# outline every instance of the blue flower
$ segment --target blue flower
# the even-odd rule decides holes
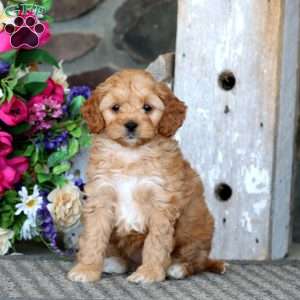
[[[78,177],[76,177],[74,181],[74,183],[82,192],[84,189],[85,184],[82,178]]]
[[[67,131],[65,131],[60,134],[56,136],[52,136],[51,134],[48,134],[44,140],[45,149],[48,151],[51,151],[56,149],[59,147],[66,145],[69,137],[69,135]]]
[[[88,99],[91,95],[91,90],[88,86],[82,85],[84,86],[75,86],[71,88],[69,93],[67,97],[67,103],[70,104],[72,102],[73,98],[78,96],[82,96],[86,99]]]
[[[6,74],[7,76],[10,70],[10,64],[3,60],[0,60],[0,78],[2,78],[6,76]]]
[[[41,233],[44,239],[48,241],[52,244],[55,244],[56,242],[57,237],[57,233],[52,216],[47,208],[47,202],[48,201],[44,200],[42,207],[39,209],[37,214],[38,220],[39,225]]]

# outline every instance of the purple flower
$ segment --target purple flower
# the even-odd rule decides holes
[[[42,102],[38,103],[34,103],[30,106],[29,107],[29,123],[34,127],[34,131],[36,131],[46,129],[50,129],[55,119],[61,118],[63,114],[62,105],[54,100],[54,99],[49,98],[45,98]]]
[[[47,208],[47,200],[44,200],[42,206],[37,212],[38,221],[42,236],[46,241],[50,242],[51,245],[56,245],[57,233],[52,216]],[[53,248],[56,249],[56,247]]]
[[[78,177],[76,177],[74,181],[74,183],[82,192],[84,189],[84,187],[85,185],[82,178]]]
[[[10,70],[10,64],[3,60],[0,60],[0,78],[2,78],[6,76],[6,74],[7,76]]]
[[[47,207],[48,201],[47,201],[44,196],[44,201],[41,208],[37,211],[37,215],[38,223],[41,233],[42,236],[49,245],[54,252],[59,255],[70,255],[74,253],[69,252],[64,252],[60,250],[57,244],[57,233],[55,225],[52,217]]]
[[[69,135],[67,131],[65,131],[60,134],[56,136],[51,136],[51,134],[48,134],[44,141],[45,148],[47,151],[51,151],[57,149],[57,148],[67,144],[67,142]]]
[[[67,103],[70,104],[72,102],[73,98],[78,96],[82,96],[87,99],[91,96],[91,90],[88,86],[82,85],[84,86],[75,86],[71,88],[69,93],[67,97]]]

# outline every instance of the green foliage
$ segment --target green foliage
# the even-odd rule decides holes
[[[29,51],[25,50],[20,50],[16,58],[16,66],[26,66],[35,63],[44,63],[52,65],[59,67],[57,60],[52,56],[45,50],[39,49],[34,49]]]
[[[12,227],[15,221],[16,216],[15,215],[15,205],[19,202],[19,198],[17,192],[14,190],[8,190],[10,191],[6,191],[2,198],[0,202],[0,227],[3,228],[7,229]]]
[[[86,100],[83,96],[76,96],[78,97],[74,97],[70,106],[70,116],[72,117],[76,116],[80,113],[80,109],[82,105]]]
[[[15,50],[10,51],[1,53],[0,54],[0,60],[3,60],[11,64],[14,64],[17,54],[17,51]]]
[[[3,93],[3,97],[0,100],[0,104],[2,104],[5,100],[10,101],[13,95],[13,91],[18,82],[17,73],[17,69],[16,69],[12,66],[8,75],[4,78],[0,80],[0,87]]]
[[[50,72],[31,72],[19,79],[18,83],[15,88],[15,91],[19,94],[26,98],[28,98],[32,96],[34,96],[40,93],[46,88],[47,84],[46,82],[50,76]]]
[[[14,127],[10,127],[6,130],[9,132],[14,135],[18,135],[22,134],[26,132],[28,132],[28,131],[31,127],[31,125],[27,123],[22,123]]]

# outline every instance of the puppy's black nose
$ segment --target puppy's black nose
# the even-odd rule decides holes
[[[136,122],[132,121],[128,121],[124,126],[128,129],[129,132],[134,132],[138,125]]]

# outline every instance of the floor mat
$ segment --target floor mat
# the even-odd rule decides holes
[[[184,280],[168,280],[164,282],[150,285],[139,285],[128,283],[125,276],[113,275],[104,275],[100,282],[85,284],[69,282],[66,278],[66,272],[71,268],[72,262],[54,258],[18,256],[19,257],[4,257],[0,259],[0,300],[21,299],[91,299],[120,299],[124,300],[131,299],[137,300],[152,299],[176,299],[180,300],[191,299],[215,299],[219,300],[252,299],[277,300],[300,299],[300,261],[286,261],[271,263],[231,263],[225,275],[217,275],[207,273],[190,277]]]

